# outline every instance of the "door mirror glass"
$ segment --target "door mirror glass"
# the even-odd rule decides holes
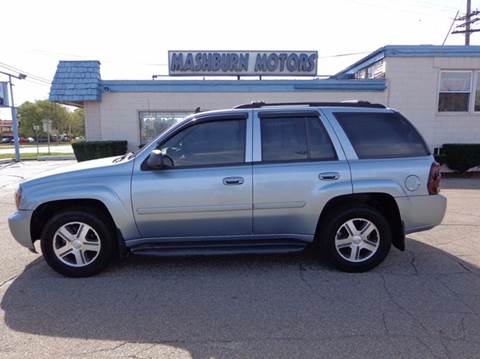
[[[162,152],[157,149],[152,151],[152,152],[149,156],[146,163],[147,165],[150,169],[160,169],[164,167],[164,160]]]

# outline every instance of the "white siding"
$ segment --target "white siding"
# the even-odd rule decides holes
[[[445,143],[480,143],[480,114],[463,112],[455,113],[441,113],[437,112],[438,106],[439,77],[441,70],[458,69],[480,70],[480,57],[389,57],[386,62],[387,86],[387,106],[397,109],[413,122],[425,137],[431,148],[439,147]],[[474,93],[471,93],[471,101],[474,101]]]
[[[95,102],[89,101],[84,103],[85,119],[85,133],[86,139],[91,141],[96,140],[102,140],[101,123],[101,116],[100,112],[101,104],[100,102]]]
[[[357,99],[385,103],[385,92],[301,92],[289,93],[285,92],[269,93],[207,93],[203,92],[195,93],[118,93],[112,92],[103,94],[101,105],[101,135],[104,140],[115,139],[127,139],[129,146],[129,150],[134,150],[138,147],[140,140],[139,111],[182,111],[193,112],[198,105],[203,110],[209,110],[227,108],[240,104],[255,101],[277,102],[296,101],[335,101]]]
[[[480,113],[437,113],[439,72],[443,69],[461,69],[480,70],[480,57],[389,57],[385,58],[387,90],[378,92],[308,91],[264,93],[212,92],[184,93],[165,92],[151,93],[118,93],[112,92],[103,94],[101,103],[89,102],[85,103],[86,119],[86,135],[88,140],[127,139],[131,151],[138,147],[140,138],[139,111],[184,111],[189,112],[200,106],[202,110],[229,108],[236,105],[253,101],[279,102],[296,101],[337,101],[355,99],[383,103],[402,112],[423,134],[431,148],[438,147],[445,143],[464,142],[480,143]],[[471,101],[475,98],[472,92]]]

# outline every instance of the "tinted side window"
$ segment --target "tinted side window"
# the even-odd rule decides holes
[[[337,157],[332,143],[328,134],[325,129],[323,125],[318,118],[307,118],[308,128],[308,140],[310,157],[313,159],[328,160],[335,160]]]
[[[194,125],[183,130],[175,135],[159,147],[166,158],[166,163],[173,167],[199,166],[212,165],[222,165],[243,163],[245,159],[245,120],[218,120]]]
[[[397,113],[367,113],[353,112],[351,113],[339,112],[334,114],[340,124],[351,142],[359,158],[382,158],[397,157],[420,156],[428,155],[429,152],[423,139],[411,124],[404,117]]]
[[[291,118],[261,118],[261,125],[262,149],[262,161],[276,161],[303,160],[307,159],[307,147],[304,117],[293,117]]]
[[[262,156],[262,161],[283,161],[306,160],[310,159],[315,160],[332,160],[337,158],[332,144],[328,135],[319,119],[315,117],[305,117],[301,116],[297,117],[275,117],[261,118]]]

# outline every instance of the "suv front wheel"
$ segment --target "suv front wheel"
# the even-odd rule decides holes
[[[64,275],[72,277],[81,277],[90,276],[99,272],[107,266],[112,256],[114,243],[112,235],[112,230],[108,218],[100,213],[92,213],[85,210],[67,210],[67,211],[54,215],[47,223],[42,234],[41,243],[42,251],[46,261],[54,270]]]
[[[370,269],[381,263],[385,258],[389,252],[391,245],[391,232],[389,224],[383,215],[378,211],[372,207],[361,205],[355,205],[353,206],[343,207],[329,214],[321,226],[319,235],[325,250],[329,258],[338,269],[348,272],[362,272]]]

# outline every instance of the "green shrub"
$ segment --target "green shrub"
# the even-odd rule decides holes
[[[77,142],[72,144],[73,150],[76,158],[79,162],[83,161],[114,156],[121,155],[125,154],[127,150],[127,141],[87,141],[83,142]]]
[[[476,166],[480,165],[480,144],[444,144],[443,147],[445,157],[445,161],[449,168],[463,173],[472,168]]]
[[[435,161],[439,163],[441,165],[445,164],[446,162],[446,155],[442,153],[440,154],[438,154],[434,155]]]

